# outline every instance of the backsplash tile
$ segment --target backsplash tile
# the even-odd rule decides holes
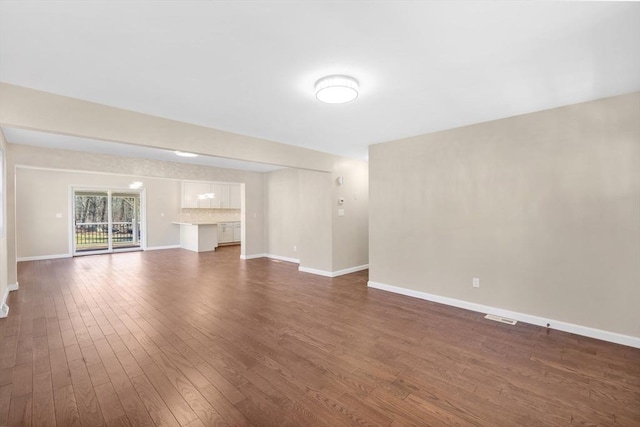
[[[222,222],[241,221],[241,213],[240,209],[200,209],[202,208],[195,209],[183,208],[181,211],[181,217],[180,222],[190,223],[213,222]]]

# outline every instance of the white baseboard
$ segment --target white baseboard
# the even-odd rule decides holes
[[[367,264],[339,270],[332,272],[321,270],[300,266],[298,269],[299,271],[322,276],[332,278],[351,273],[368,269],[369,265]]]
[[[278,260],[288,262],[299,264],[299,259],[298,259],[287,257],[271,254],[261,253],[263,254],[243,255],[239,257],[246,260],[251,259],[262,258],[266,258]]]
[[[73,256],[70,254],[56,254],[52,255],[35,256],[25,257],[19,257],[17,258],[17,262],[27,261],[48,260],[55,259],[70,258]]]
[[[8,315],[9,311],[9,307],[6,303],[10,290],[7,288],[4,293],[0,302],[0,318],[6,318]]]
[[[288,262],[299,264],[300,260],[295,258],[287,257],[271,254],[263,254],[266,258],[278,260]]]
[[[240,259],[245,260],[255,259],[260,258],[266,257],[266,254],[261,253],[259,254],[241,255],[240,254]]]
[[[301,266],[297,269],[301,272],[313,274],[331,278],[332,276],[332,272],[321,270],[305,267]]]
[[[546,327],[566,332],[632,347],[640,348],[640,337],[635,337],[574,324],[527,314],[502,309],[466,301],[427,293],[371,281],[369,281],[367,286],[373,288],[417,298],[447,305],[487,314],[491,314],[512,319],[539,326]]]
[[[369,264],[365,264],[363,265],[357,266],[344,269],[335,271],[333,272],[331,277],[336,277],[368,269],[369,268]]]
[[[3,295],[2,294],[2,299],[0,301],[0,318],[6,318],[8,315],[9,311],[9,307],[6,303],[8,298],[9,292],[19,290],[19,285],[17,281],[15,284],[8,284]]]
[[[178,245],[170,245],[166,246],[158,246],[148,247],[143,250],[150,251],[159,250],[174,249],[178,249],[182,246]]]
[[[3,303],[1,304],[0,305],[0,318],[4,318],[8,317],[9,311],[9,307],[7,304]]]

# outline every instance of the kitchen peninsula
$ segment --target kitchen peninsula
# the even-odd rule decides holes
[[[182,248],[196,252],[201,252],[214,251],[218,245],[218,223],[196,223],[174,222],[172,223],[180,226],[180,245]]]
[[[197,221],[191,222],[174,222],[172,223],[180,226],[180,245],[182,248],[196,252],[202,252],[213,251],[221,244],[225,245],[230,244],[239,244],[241,240],[241,222],[237,221],[225,222]]]

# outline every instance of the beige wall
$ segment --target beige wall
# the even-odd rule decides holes
[[[299,171],[295,169],[283,169],[265,174],[265,206],[266,228],[266,253],[273,255],[295,259],[299,259],[297,247],[304,243],[300,241],[299,226],[301,219],[299,212]]]
[[[264,253],[264,215],[263,174],[259,173],[176,163],[93,154],[9,144],[10,167],[17,165],[18,187],[17,196],[19,216],[18,226],[23,227],[28,217],[35,215],[46,215],[47,223],[54,226],[58,237],[63,234],[63,227],[68,229],[68,221],[56,221],[55,213],[68,211],[68,189],[70,185],[127,186],[134,177],[144,182],[147,189],[147,217],[149,229],[148,246],[163,246],[179,244],[177,227],[168,223],[180,219],[180,179],[193,180],[245,183],[245,216],[242,220],[245,226],[246,243],[242,248],[243,256]],[[58,243],[47,243],[56,247],[33,246],[33,242],[26,243],[26,230],[22,229],[19,238],[20,257],[63,254],[68,252],[68,241],[64,253]],[[35,207],[39,202],[33,191],[43,193],[48,189],[56,194],[55,209],[41,213]],[[47,172],[32,168],[43,168],[65,170],[65,174]],[[99,173],[75,173],[71,171],[90,171]],[[30,169],[19,167],[27,165]],[[166,213],[160,218],[159,213]]]
[[[301,245],[298,251],[300,262],[300,267],[325,272],[332,272],[332,211],[333,207],[332,198],[332,181],[331,174],[319,172],[300,170],[298,175],[299,207],[300,222],[299,227],[299,234]]]
[[[16,179],[17,215],[16,219],[17,253],[18,259],[24,258],[63,255],[70,255],[71,228],[70,221],[74,214],[70,202],[70,188],[93,188],[126,189],[131,182],[140,181],[144,182],[146,231],[146,239],[148,248],[179,245],[179,226],[170,222],[180,220],[181,183],[177,180],[120,175],[84,173],[34,169],[19,167],[16,171]],[[58,213],[62,214],[61,218],[55,217]]]
[[[333,271],[338,271],[355,267],[368,266],[368,247],[369,243],[368,236],[368,221],[369,213],[368,186],[369,182],[368,171],[368,162],[350,159],[341,159],[335,163],[332,175],[332,200],[333,236],[332,241]],[[338,185],[337,180],[339,176],[343,177],[343,185]],[[345,216],[338,216],[338,209],[343,209]],[[337,204],[339,197],[344,199],[344,205]]]
[[[8,231],[7,228],[6,213],[7,209],[6,204],[7,200],[6,195],[6,186],[8,173],[6,165],[7,149],[6,150],[7,144],[3,134],[0,130],[0,147],[3,153],[3,161],[4,163],[2,169],[3,173],[2,180],[2,205],[5,210],[2,216],[3,220],[3,231],[0,235],[0,304],[7,290],[9,283],[7,245],[7,235]]]
[[[328,173],[287,169],[268,173],[265,181],[266,223],[267,247],[270,255],[299,259],[301,269],[316,270],[321,274],[331,274],[343,270],[366,266],[368,262],[368,163],[363,161],[347,159],[342,159],[334,163],[332,174]],[[336,181],[338,176],[344,177],[343,185],[339,186]],[[346,202],[342,205],[338,204],[338,197],[343,197]],[[345,216],[338,216],[338,209],[344,209]]]
[[[624,95],[372,146],[370,152],[370,280],[376,282],[636,337],[640,334],[640,93]],[[480,277],[481,288],[472,288],[472,277]]]

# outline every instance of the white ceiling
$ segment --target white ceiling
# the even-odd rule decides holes
[[[640,90],[640,2],[614,2],[302,1],[0,1],[0,81],[146,113],[350,157],[366,158],[369,144]],[[327,74],[349,74],[359,80],[361,91],[356,101],[342,105],[323,104],[314,99],[313,83]]]

